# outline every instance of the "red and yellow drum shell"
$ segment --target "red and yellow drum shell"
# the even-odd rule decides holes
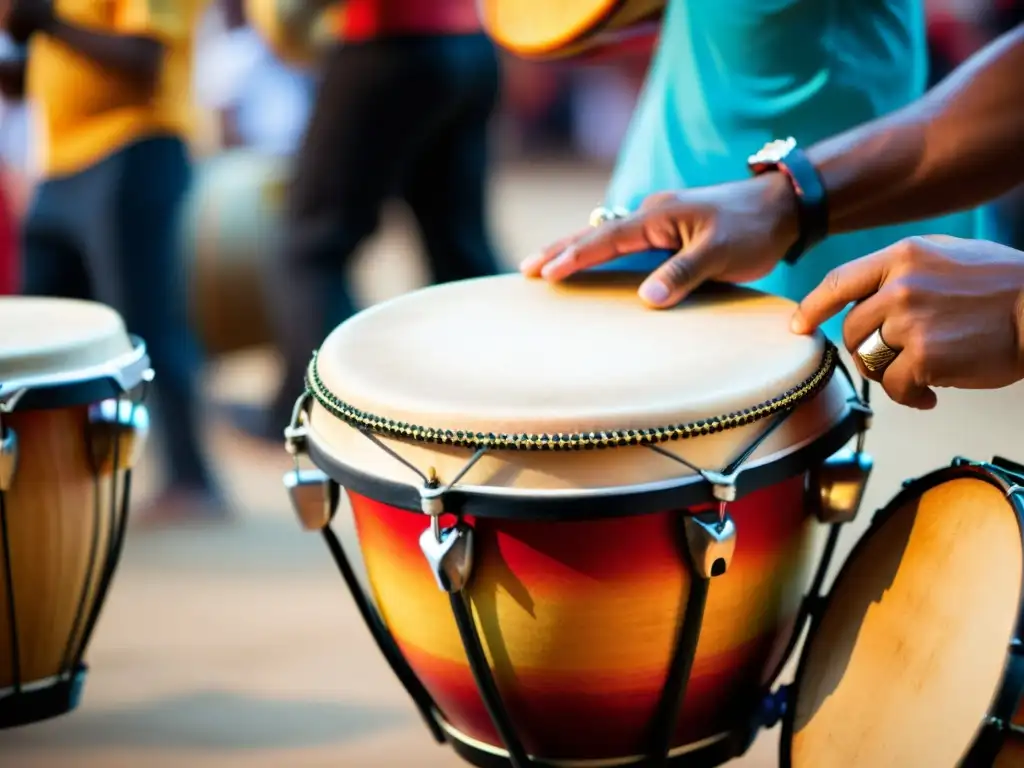
[[[506,707],[528,752],[549,759],[595,759],[643,754],[664,682],[691,582],[679,510],[655,514],[580,522],[531,520],[467,519],[475,531],[475,564],[469,594],[483,643]],[[702,632],[674,743],[691,744],[740,727],[760,700],[767,677],[777,665],[791,635],[814,562],[815,526],[807,511],[804,474],[743,497],[729,507],[738,531],[735,554],[728,572],[712,581]],[[487,714],[467,662],[446,594],[440,590],[418,544],[427,518],[350,492],[349,496],[373,595],[397,644],[447,721],[461,736],[498,747],[501,743]]]

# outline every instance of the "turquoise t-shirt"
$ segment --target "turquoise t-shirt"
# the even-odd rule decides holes
[[[792,136],[804,147],[890,112],[918,98],[925,91],[927,59],[922,0],[670,0],[657,49],[607,192],[606,205],[634,209],[653,192],[719,183],[748,177],[746,158],[770,140]],[[884,247],[910,235],[939,233],[970,237],[976,232],[974,211],[934,220],[832,237],[808,253],[793,267],[783,264],[753,286],[798,300],[815,287],[831,268]],[[651,253],[625,257],[606,267],[651,270],[665,256]],[[840,341],[841,318],[836,318],[824,328],[831,338]]]

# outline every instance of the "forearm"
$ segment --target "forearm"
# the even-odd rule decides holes
[[[896,113],[811,147],[808,155],[823,177],[829,198],[829,232],[839,233],[922,219],[979,205],[1024,182],[1024,154],[1020,150],[1024,135],[1024,26],[1004,36],[972,58],[923,98]]]
[[[49,35],[116,74],[143,87],[153,87],[157,80],[163,61],[163,45],[156,40],[148,37],[112,34],[84,28],[57,18],[46,31]]]

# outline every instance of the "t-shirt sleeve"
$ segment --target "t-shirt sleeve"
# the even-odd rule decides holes
[[[152,37],[167,43],[174,43],[187,38],[192,31],[192,17],[187,13],[191,0],[117,0],[116,27],[118,31],[127,34]]]

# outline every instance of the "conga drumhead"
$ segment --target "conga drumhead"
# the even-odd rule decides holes
[[[867,766],[873,768],[954,767],[968,751],[988,714],[1001,682],[1021,610],[1022,546],[1019,510],[991,474],[972,468],[945,469],[914,482],[881,513],[844,565],[829,596],[820,622],[813,628],[794,683],[795,694],[783,725],[782,764],[796,768]]]
[[[407,469],[359,432],[362,425],[388,439],[388,446],[418,467],[434,467],[442,480],[458,473],[474,450],[457,450],[453,441],[422,439],[427,429],[488,440],[487,436],[506,436],[462,478],[465,485],[537,490],[581,490],[666,482],[691,472],[679,463],[629,441],[645,434],[669,435],[668,426],[688,425],[659,445],[698,466],[717,469],[729,463],[764,431],[770,418],[791,405],[795,412],[761,446],[750,461],[765,460],[819,438],[847,414],[853,392],[843,376],[834,376],[834,351],[821,335],[797,336],[788,330],[794,303],[748,289],[710,286],[669,311],[647,310],[635,296],[641,276],[598,273],[556,286],[514,275],[475,279],[423,289],[378,305],[344,322],[328,337],[309,369],[315,401],[310,418],[310,440],[343,464],[365,474],[401,483],[411,480]],[[588,447],[608,447],[613,433],[625,438],[608,451],[574,451],[574,436],[593,436]],[[551,436],[564,442],[566,450],[548,450]]]
[[[116,311],[99,303],[69,299],[20,297],[0,297],[0,394],[4,393],[5,385],[29,381],[95,368],[132,353],[133,346],[122,319]]]

